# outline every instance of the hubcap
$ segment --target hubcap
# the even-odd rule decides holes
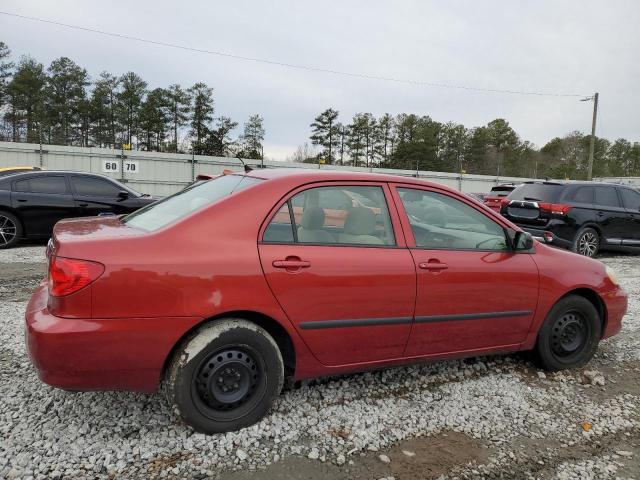
[[[16,226],[12,220],[5,216],[0,215],[0,246],[5,246],[12,242],[16,236],[17,230]]]
[[[596,235],[591,232],[586,232],[580,237],[578,247],[578,252],[583,255],[590,257],[594,256],[596,252],[598,244],[598,239]]]
[[[195,385],[197,394],[201,402],[207,407],[217,412],[225,412],[235,410],[249,401],[252,397],[261,379],[261,373],[256,362],[251,354],[239,348],[237,349],[224,349],[208,357],[201,365],[196,374]]]
[[[588,334],[586,321],[578,312],[571,312],[565,314],[558,319],[553,326],[551,338],[551,347],[554,354],[559,357],[565,358],[581,352],[587,341]]]

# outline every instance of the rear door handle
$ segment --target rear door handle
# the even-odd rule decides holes
[[[438,271],[441,270],[448,269],[448,265],[444,263],[440,262],[436,260],[431,260],[427,262],[422,262],[418,265],[421,269]]]
[[[17,199],[17,202],[27,202],[27,199],[19,199],[21,198]]]
[[[296,270],[302,268],[306,268],[310,267],[310,262],[302,260],[297,257],[288,257],[283,260],[274,260],[272,263],[273,267],[278,268],[283,268],[289,270]]]
[[[78,205],[81,207],[87,207],[88,205],[88,203],[79,203]]]
[[[598,211],[597,214],[598,217],[601,217],[605,215],[604,212],[600,211]]]

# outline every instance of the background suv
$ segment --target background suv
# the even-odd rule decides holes
[[[526,182],[518,187],[502,201],[500,212],[507,218],[535,236],[542,238],[548,243],[570,249],[575,252],[591,257],[595,256],[600,249],[640,251],[640,192],[628,186],[600,183]]]

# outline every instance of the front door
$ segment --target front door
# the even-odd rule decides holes
[[[627,213],[627,229],[628,233],[623,241],[623,245],[626,246],[638,248],[640,247],[640,192],[637,191],[630,188],[620,188],[619,191],[621,195],[625,209]]]
[[[284,311],[316,358],[325,365],[342,365],[397,358],[402,356],[410,332],[415,300],[415,270],[410,252],[405,248],[396,215],[390,215],[387,203],[389,192],[384,184],[369,183],[341,185],[334,184],[313,186],[297,192],[278,208],[263,232],[259,246],[260,257],[267,282]]]
[[[615,186],[596,186],[594,189],[594,199],[595,219],[602,231],[602,247],[606,247],[607,244],[614,245],[621,245],[625,240],[629,239],[628,220],[628,216],[627,211],[623,208]]]
[[[414,326],[405,353],[407,357],[449,353],[491,350],[513,350],[524,340],[532,323],[538,296],[538,270],[529,253],[511,251],[507,244],[504,228],[469,202],[445,192],[429,189],[407,188],[397,185],[395,191],[405,232],[411,232],[414,239],[408,239],[417,271],[417,294]]]

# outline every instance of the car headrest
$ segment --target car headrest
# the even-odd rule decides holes
[[[304,228],[308,230],[312,230],[321,229],[324,225],[325,217],[325,213],[323,209],[319,207],[315,206],[316,207],[309,207],[305,208],[301,220],[300,225]]]
[[[402,200],[406,202],[417,202],[421,201],[423,197],[423,193],[413,190],[409,190],[403,195]]]
[[[423,219],[427,224],[435,226],[444,228],[447,224],[447,217],[444,208],[439,206],[435,206],[428,209]]]
[[[344,227],[344,232],[348,234],[357,235],[369,235],[373,233],[375,228],[376,220],[374,212],[370,209],[361,207],[351,210],[346,220]]]

